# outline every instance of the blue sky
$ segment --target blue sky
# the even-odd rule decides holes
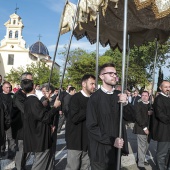
[[[4,37],[6,33],[6,28],[4,25],[5,22],[9,20],[9,16],[15,12],[16,5],[16,3],[19,9],[17,13],[22,19],[24,25],[23,34],[23,38],[26,42],[27,47],[30,46],[37,41],[38,41],[39,37],[37,36],[41,35],[42,36],[40,40],[44,45],[46,45],[49,51],[51,57],[53,57],[57,39],[58,35],[60,18],[64,7],[65,1],[66,0],[41,0],[43,1],[37,0],[1,0],[0,3],[0,39],[1,41]],[[71,47],[73,49],[77,47],[85,48],[83,49],[89,51],[94,51],[96,47],[96,45],[91,45],[86,38],[84,38],[78,41],[73,37],[73,39]],[[60,52],[64,46],[64,45],[68,44],[70,37],[70,32],[68,33],[60,36],[59,46],[57,51]],[[64,61],[57,54],[56,58],[56,62],[60,64],[62,66]],[[100,53],[102,54],[107,49],[105,48],[100,48]],[[75,4],[76,4],[78,0],[71,0],[69,1]]]
[[[18,9],[17,14],[22,18],[24,26],[23,33],[23,38],[26,42],[27,46],[30,46],[37,41],[38,41],[38,36],[41,35],[41,42],[45,44],[47,47],[52,58],[54,55],[54,51],[56,44],[59,28],[59,24],[61,15],[65,2],[65,0],[41,0],[43,1],[37,0],[0,0],[0,39],[1,41],[4,37],[6,33],[6,28],[4,25],[5,22],[9,20],[9,16],[15,12],[16,5],[17,3]],[[90,51],[94,51],[96,47],[96,44],[92,45],[90,44],[86,38],[84,38],[78,41],[73,37],[71,48],[81,47],[85,50]],[[59,44],[58,51],[59,52],[63,49],[64,45],[68,44],[70,37],[70,32],[68,33],[60,36],[60,40]],[[60,65],[62,66],[64,61],[57,54],[56,58],[56,62]],[[100,45],[100,54],[103,54],[105,50],[110,47],[102,48]],[[169,70],[167,69],[163,69],[164,71],[165,76],[169,76]],[[75,4],[76,4],[78,0],[71,0],[69,1]],[[156,80],[157,82],[157,78],[156,76]]]

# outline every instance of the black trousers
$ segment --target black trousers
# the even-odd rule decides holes
[[[116,165],[114,164],[108,164],[97,162],[92,162],[91,160],[90,164],[91,162],[91,170],[116,170]]]
[[[63,123],[64,125],[65,118],[64,114],[63,114],[59,116],[59,119],[57,132],[59,133],[61,130]]]

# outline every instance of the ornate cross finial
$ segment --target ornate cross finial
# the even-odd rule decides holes
[[[15,14],[17,14],[17,10],[20,9],[16,6],[18,5],[16,3]]]
[[[42,37],[39,33],[38,38],[39,36],[39,42],[41,37]]]

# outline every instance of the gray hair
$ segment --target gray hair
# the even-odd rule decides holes
[[[20,80],[22,81],[22,80],[26,79],[27,75],[31,75],[32,77],[32,73],[28,72],[24,72],[21,76]]]

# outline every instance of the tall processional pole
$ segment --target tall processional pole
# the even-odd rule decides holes
[[[52,75],[53,70],[56,57],[58,46],[61,33],[62,26],[64,15],[64,14],[66,7],[67,2],[68,4],[68,0],[66,0],[65,3],[63,11],[60,19],[59,30],[57,39],[54,53],[53,60],[50,73],[48,84],[48,91],[50,86]]]
[[[156,65],[158,53],[158,36],[155,41],[156,41],[155,44],[155,52],[154,63],[153,68],[152,81],[151,93],[151,97],[150,104],[152,103],[151,100],[152,102],[152,97],[154,88],[155,80],[155,75]]]
[[[99,56],[99,27],[100,23],[99,18],[100,20],[99,16],[100,18],[99,13],[99,9],[98,7],[97,14],[97,24],[96,22],[97,26],[96,43],[96,89],[98,89],[98,70]]]
[[[122,86],[121,90],[122,94],[124,92],[124,88],[125,72],[125,67],[126,51],[126,47],[127,41],[126,43],[127,35],[127,16],[128,4],[128,0],[124,0],[124,21],[123,36],[123,46],[122,61],[122,75],[121,86]],[[123,111],[123,103],[121,103],[120,110],[120,115],[119,130],[119,138],[122,138],[122,127]],[[117,162],[117,170],[120,170],[121,162],[121,148],[118,149]]]
[[[68,46],[66,54],[66,57],[63,70],[62,77],[60,83],[60,90],[62,87],[63,82],[66,69],[68,59],[71,45],[73,34],[76,22],[78,18],[79,10],[79,8],[80,0],[78,0],[78,1],[75,13],[73,20],[72,30],[71,33]]]
[[[129,64],[130,50],[130,37],[128,33],[128,49],[127,47],[128,51],[126,65],[126,73],[125,86],[125,90],[127,90],[128,82],[128,74]]]

